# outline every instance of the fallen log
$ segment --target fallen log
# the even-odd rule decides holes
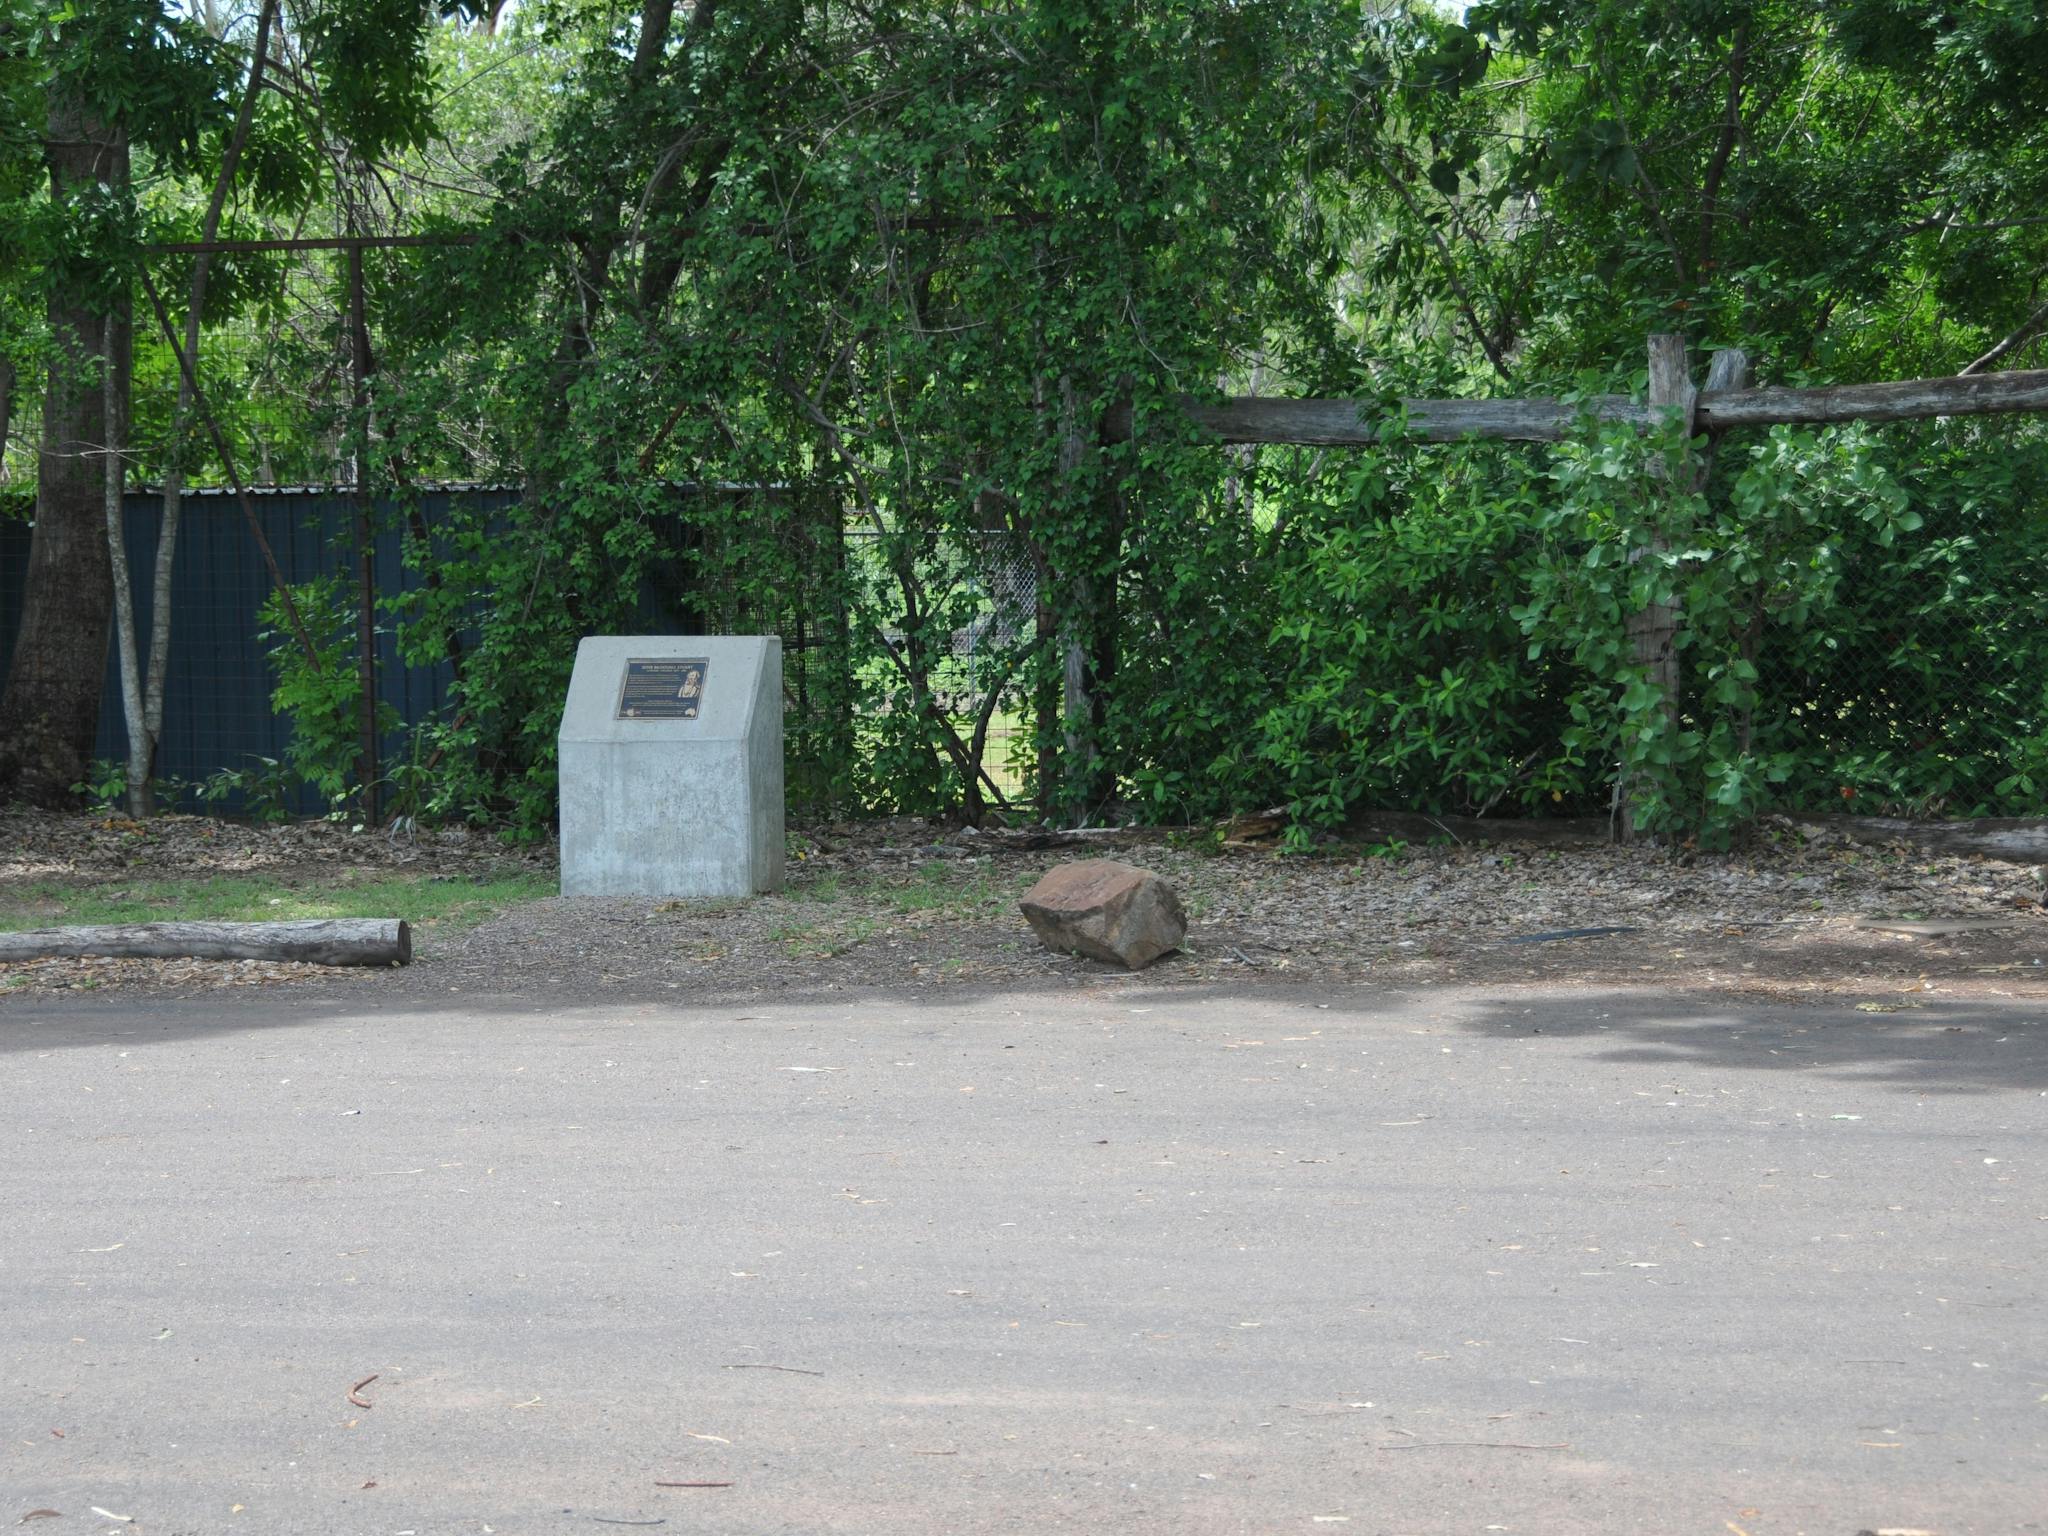
[[[954,846],[968,849],[1013,851],[1033,851],[1056,848],[1101,847],[1132,843],[1157,842],[1184,828],[1132,826],[1114,827],[1060,828],[1034,827],[1014,828],[965,826],[947,840]]]
[[[1508,843],[1555,847],[1611,842],[1614,834],[1609,817],[1527,818],[1487,818],[1453,815],[1437,816],[1419,813],[1370,811],[1353,814],[1342,829],[1347,839],[1358,842],[1379,843],[1395,840],[1422,846],[1447,839],[1455,844]]]
[[[1979,818],[1943,821],[1918,821],[1896,818],[1788,813],[1772,819],[1789,825],[1807,836],[1834,836],[1855,842],[1872,844],[1903,843],[1932,853],[1963,857],[1976,856],[2018,863],[2048,864],[2048,818]]]
[[[410,927],[403,919],[322,919],[272,922],[171,922],[50,928],[0,933],[0,962],[91,956],[107,958],[180,958],[310,962],[334,966],[384,966],[408,964],[411,958]]]
[[[1934,821],[1827,814],[1773,813],[1762,818],[1765,825],[1798,832],[1804,837],[1832,837],[1859,844],[1907,844],[1937,854],[1964,857],[1976,856],[2019,863],[2048,864],[2048,818],[1980,818]],[[1458,843],[1531,844],[1553,847],[1611,841],[1611,824],[1606,816],[1544,819],[1441,817],[1410,813],[1362,812],[1349,819],[1343,831],[1351,841],[1375,842],[1396,839],[1421,846],[1446,837]]]

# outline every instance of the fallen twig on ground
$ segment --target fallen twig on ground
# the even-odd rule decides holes
[[[1535,1444],[1527,1443],[1454,1440],[1452,1441],[1426,1442],[1381,1445],[1374,1448],[1382,1451],[1456,1447],[1492,1448],[1534,1451],[1567,1450],[1571,1448],[1569,1443]]]

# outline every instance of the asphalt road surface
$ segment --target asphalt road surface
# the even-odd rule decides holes
[[[1613,995],[1154,992],[1138,980],[1061,994],[830,994],[752,1005],[487,1001],[398,984],[163,1002],[18,1000],[0,1006],[0,1525],[34,1532],[339,1533],[864,1532],[1826,1533],[1909,1528],[1951,1536],[2048,1530],[2048,1006],[1934,999],[1898,1012]]]

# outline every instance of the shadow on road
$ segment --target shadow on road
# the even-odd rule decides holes
[[[1673,1067],[1819,1073],[1915,1091],[2038,1092],[2048,1087],[2048,1005],[2039,1000],[2001,1001],[1928,999],[1922,1002],[1884,1000],[1868,1012],[1845,1000],[1793,1006],[1761,1001],[1754,1005],[1722,995],[1608,993],[1565,997],[1536,995],[1471,1001],[1458,1020],[1471,1033],[1494,1037],[1521,1036],[1591,1044],[1599,1061]]]
[[[16,1000],[0,1017],[0,1054],[109,1045],[146,1045],[310,1026],[347,1031],[367,1047],[394,1030],[416,1035],[444,1018],[465,1030],[447,1044],[487,1052],[492,1022],[551,1020],[568,1030],[617,1019],[676,1017],[696,1028],[799,1010],[862,1011],[887,1018],[929,1012],[952,1016],[1010,1000],[1116,1014],[1141,1007],[1153,1027],[1176,1027],[1175,1010],[1217,1004],[1309,1010],[1320,1026],[1370,1027],[1396,1013],[1411,1022],[1419,1005],[1449,1030],[1490,1038],[1555,1042],[1568,1056],[1676,1068],[1814,1072],[1917,1091],[2038,1092],[2048,1088],[2048,1001],[1885,997],[1866,1011],[1838,997],[1795,1002],[1700,990],[1626,991],[1569,986],[1486,989],[1150,985],[1146,978],[1108,975],[1084,985],[1033,989],[965,984],[913,989],[795,988],[763,992],[509,993],[501,996],[434,990],[419,975],[376,974],[315,987],[278,988],[232,996],[137,996]]]

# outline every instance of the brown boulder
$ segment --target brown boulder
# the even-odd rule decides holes
[[[1062,863],[1047,873],[1022,897],[1022,911],[1044,945],[1057,951],[1075,952],[1136,971],[1179,947],[1188,929],[1184,912],[1174,890],[1153,872],[1109,858]]]

